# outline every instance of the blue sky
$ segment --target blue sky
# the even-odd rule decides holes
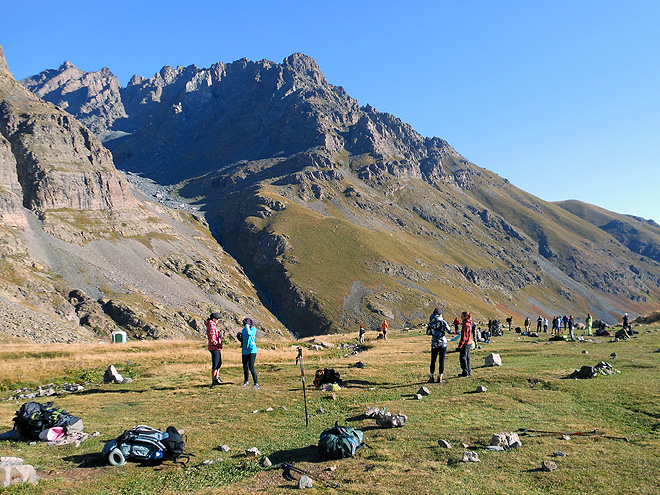
[[[86,72],[109,67],[124,86],[133,74],[149,77],[166,65],[195,65],[203,67],[244,58],[279,62],[296,51],[314,57],[331,84],[340,85],[363,106],[367,104],[405,120],[424,136],[441,136],[470,161],[495,172],[521,188],[547,201],[577,199],[615,211],[660,220],[660,2],[629,0],[484,1],[470,0],[394,2],[386,0],[336,1],[181,1],[0,0],[0,41],[13,74],[20,79],[60,65],[67,60]]]

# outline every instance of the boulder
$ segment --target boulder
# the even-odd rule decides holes
[[[312,488],[313,486],[313,481],[310,477],[306,475],[302,475],[298,483],[298,488],[301,489]]]
[[[430,390],[426,387],[422,386],[417,393],[419,395],[426,396],[430,395]]]
[[[541,469],[546,472],[548,472],[553,471],[557,469],[557,467],[556,463],[550,460],[544,460],[542,463]]]
[[[483,386],[484,385],[479,385],[478,387],[477,385],[476,392],[479,393],[483,393],[487,392],[487,387]]]
[[[442,448],[447,448],[447,449],[451,448],[451,445],[446,440],[440,439],[442,440],[438,440],[438,445]]]
[[[496,433],[492,436],[490,445],[495,446],[501,446],[506,449],[515,448],[521,447],[522,445],[518,434],[514,432],[508,432],[504,433]]]
[[[389,413],[379,413],[376,417],[376,422],[379,426],[388,428],[393,427],[400,427],[404,426],[407,420],[407,416],[401,413],[397,415],[393,415]]]
[[[21,464],[0,465],[0,477],[2,480],[2,486],[6,488],[11,485],[25,483],[38,484],[38,477],[35,468],[31,465]]]
[[[501,366],[502,364],[501,356],[499,354],[495,353],[491,353],[491,354],[485,357],[485,366],[489,367],[496,366]]]
[[[481,462],[479,458],[477,453],[473,451],[465,451],[463,455],[462,462]]]
[[[246,456],[251,457],[257,457],[260,455],[260,451],[255,447],[254,447],[247,449],[245,452]]]
[[[124,380],[123,376],[118,372],[114,365],[110,365],[105,372],[103,377],[104,383],[122,383]]]
[[[369,418],[369,417],[373,417],[379,414],[380,411],[379,408],[375,407],[370,407],[364,414],[365,416]]]

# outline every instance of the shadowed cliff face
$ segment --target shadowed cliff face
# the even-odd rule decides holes
[[[491,172],[471,163],[440,138],[424,138],[396,117],[359,104],[340,87],[329,84],[315,61],[296,53],[279,64],[245,59],[204,69],[195,67],[165,67],[150,79],[134,76],[127,88],[117,88],[108,70],[85,74],[69,64],[22,81],[42,97],[79,111],[105,139],[119,168],[139,172],[165,184],[175,184],[179,195],[197,200],[204,208],[215,237],[239,260],[278,317],[300,336],[354,328],[361,322],[376,328],[384,318],[398,326],[425,321],[433,307],[441,305],[449,315],[468,309],[483,319],[534,314],[594,314],[608,321],[617,321],[621,312],[642,313],[657,306],[660,293],[660,265],[631,244],[563,208],[527,194]],[[88,98],[80,102],[82,86],[87,88]]]
[[[283,334],[284,328],[259,300],[256,289],[234,260],[213,240],[202,215],[171,210],[155,203],[138,200],[124,174],[116,170],[110,153],[93,133],[68,113],[30,93],[12,77],[0,46],[0,323],[0,340],[11,338],[41,342],[96,341],[109,338],[109,333],[121,327],[128,331],[131,338],[200,338],[205,335],[204,320],[212,310],[222,315],[221,327],[233,333],[247,313],[267,332]]]

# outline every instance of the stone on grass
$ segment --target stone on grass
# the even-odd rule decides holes
[[[556,457],[564,457],[566,456],[563,452],[559,451],[556,451],[552,454]]]
[[[408,417],[400,412],[398,415],[393,415],[389,412],[385,413],[380,412],[375,418],[376,422],[379,426],[387,428],[396,427],[404,427]]]
[[[477,453],[473,451],[465,451],[463,455],[462,462],[481,462],[479,458]]]
[[[260,462],[261,466],[264,467],[271,467],[272,465],[272,463],[268,457],[263,457]]]
[[[123,376],[118,372],[114,365],[110,365],[105,371],[103,379],[104,383],[122,383],[124,380]]]
[[[515,448],[521,447],[522,445],[518,434],[514,432],[508,432],[504,433],[496,433],[492,435],[491,442],[491,446],[501,446],[506,449]]]
[[[5,487],[16,484],[25,483],[38,484],[38,477],[35,469],[32,465],[20,464],[14,464],[10,465],[6,465],[0,466],[0,477],[2,480],[2,486]]]
[[[417,393],[419,395],[425,396],[429,396],[430,394],[430,390],[426,387],[424,386],[420,388]]]
[[[440,439],[442,440],[438,440],[438,445],[443,448],[447,448],[447,449],[451,448],[450,444],[446,440]]]
[[[364,416],[369,417],[373,417],[377,415],[380,411],[381,410],[377,407],[370,407],[364,414]]]
[[[501,356],[499,354],[495,353],[491,353],[491,354],[485,357],[485,366],[489,367],[496,366],[501,366],[502,364]]]
[[[479,385],[478,387],[477,385],[476,392],[478,393],[482,393],[487,392],[487,387],[483,386],[484,385]]]
[[[424,397],[420,394],[417,394],[413,397],[417,400],[422,400],[423,398]]]
[[[229,446],[222,444],[224,445],[220,445],[216,448],[220,451],[224,452],[228,452],[231,450]]]
[[[544,460],[542,463],[541,469],[546,472],[548,472],[553,471],[557,469],[557,467],[556,463],[550,460]]]
[[[247,456],[252,457],[257,457],[260,455],[260,451],[256,447],[252,447],[252,448],[246,450],[245,452]]]
[[[313,486],[313,481],[310,477],[306,475],[302,475],[298,483],[298,488],[301,489],[312,488]]]

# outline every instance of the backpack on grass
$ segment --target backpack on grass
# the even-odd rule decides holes
[[[364,436],[362,431],[350,427],[340,426],[336,425],[325,430],[321,433],[318,446],[324,456],[329,459],[339,459],[354,456],[360,448],[364,446],[363,438]]]
[[[38,439],[41,432],[50,428],[57,427],[62,427],[66,433],[70,430],[82,431],[83,427],[81,419],[72,415],[62,408],[53,406],[53,402],[42,403],[32,402],[28,402],[23,404],[14,417],[14,428],[23,438],[30,439]]]
[[[341,386],[343,382],[340,377],[340,373],[332,369],[324,368],[326,369],[317,369],[315,375],[313,383],[314,387],[317,388],[321,385],[327,383],[336,383]]]
[[[102,453],[110,465],[121,466],[130,460],[149,462],[160,462],[166,460],[172,460],[178,463],[178,459],[185,456],[188,460],[192,454],[184,454],[184,442],[182,436],[175,427],[169,426],[165,432],[145,425],[138,425],[126,431],[114,440],[109,441],[104,445]]]

